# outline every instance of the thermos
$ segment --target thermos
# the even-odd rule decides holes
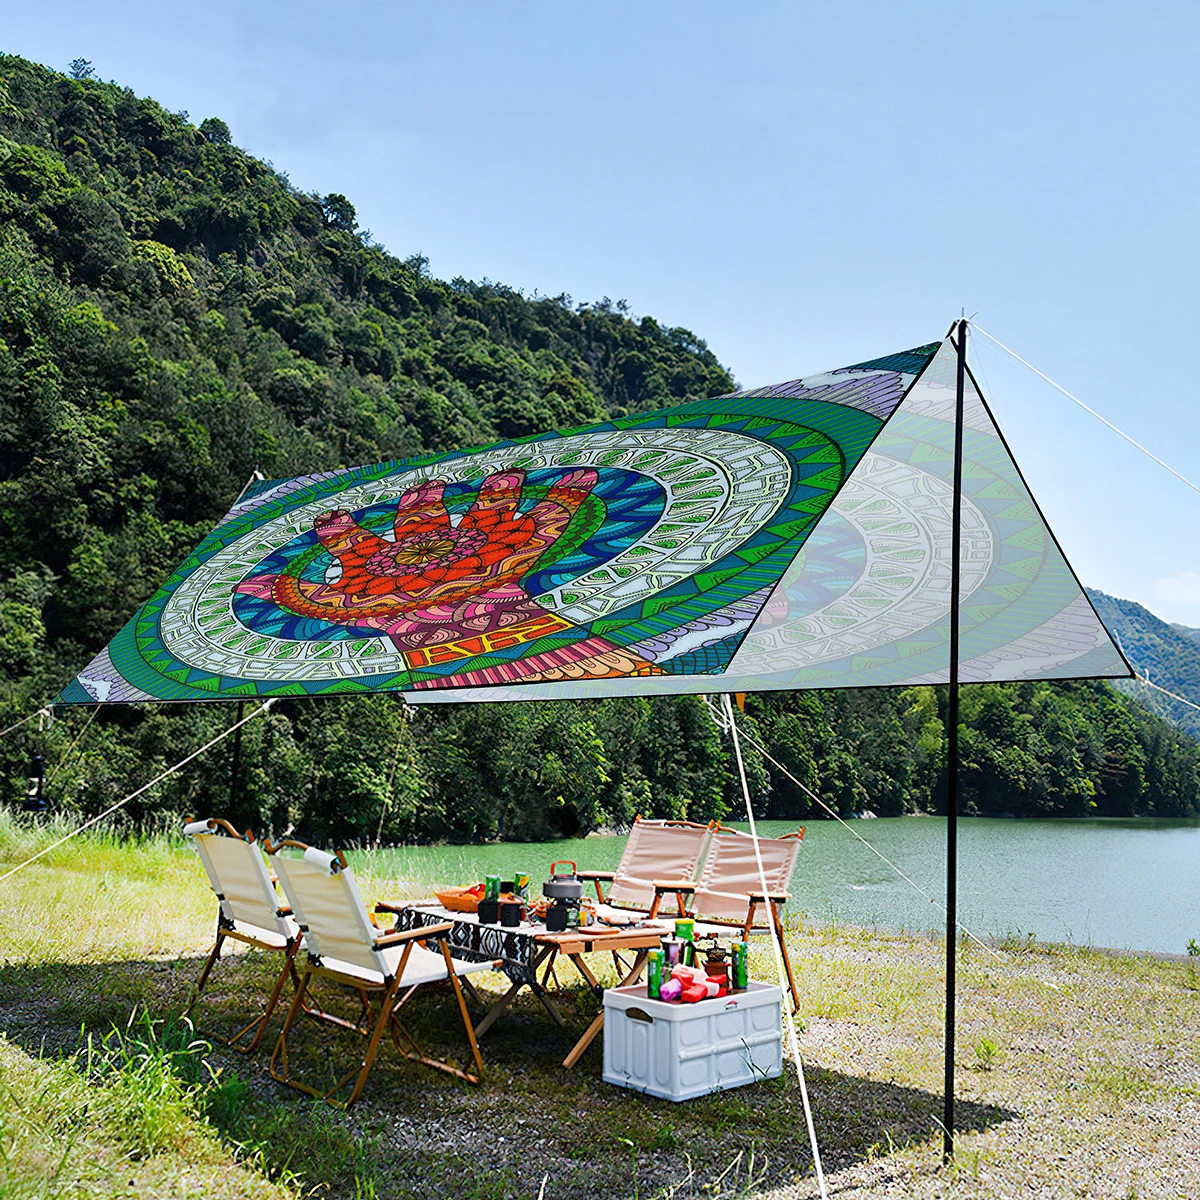
[[[663,969],[665,974],[669,974],[672,968],[679,965],[686,965],[683,957],[684,947],[689,944],[677,938],[671,937],[665,937],[661,939],[663,962]]]

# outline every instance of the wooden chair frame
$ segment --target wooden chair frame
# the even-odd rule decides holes
[[[454,926],[449,922],[403,932],[385,933],[374,941],[378,951],[397,946],[405,947],[393,975],[380,959],[380,980],[374,980],[324,965],[319,956],[309,951],[305,968],[272,1054],[269,1070],[274,1079],[345,1111],[358,1101],[377,1057],[385,1030],[400,1054],[433,1069],[443,1071],[476,1086],[482,1079],[483,1063],[463,991],[463,981],[456,972],[447,936]],[[364,1007],[362,1023],[349,1022],[322,1012],[321,1017],[365,1037],[367,1044],[363,1058],[325,1091],[293,1078],[288,1055],[288,1039],[299,1013],[304,1010],[304,997],[314,979],[321,979],[356,990]],[[422,984],[415,984],[404,990],[404,974],[414,945],[424,945],[434,940],[443,957],[475,1065],[474,1074],[425,1053],[409,1029],[399,1020],[398,1013]],[[303,850],[309,849],[304,843],[285,841],[267,851],[272,855],[285,846]],[[372,1022],[370,998],[373,994],[378,997],[378,1015]],[[337,1093],[352,1084],[350,1095],[344,1102],[336,1098]],[[344,868],[346,862],[340,850],[335,855]],[[376,911],[389,911],[392,906],[379,905]]]
[[[290,973],[294,987],[299,987],[300,979],[295,966],[295,959],[302,942],[300,935],[287,939],[283,945],[269,943],[242,931],[218,908],[216,937],[189,1002],[181,1015],[181,1019],[189,1019],[200,999],[204,988],[227,940],[234,940],[258,949],[284,954],[284,961],[262,1013],[229,1038],[206,1030],[205,1035],[245,1055],[256,1049],[277,1006],[285,983]],[[229,836],[253,845],[256,840],[251,829],[242,834],[227,821],[214,817],[208,822],[211,830],[223,829]],[[278,917],[291,916],[291,909],[284,903],[275,910]],[[239,1044],[252,1030],[254,1035],[248,1044]],[[221,892],[215,892],[219,904],[225,900]]]
[[[576,875],[582,880],[592,882],[594,886],[598,903],[608,904],[607,896],[602,888],[602,884],[612,884],[619,871],[589,871],[579,870]],[[654,819],[652,823],[665,828],[682,828],[705,829],[711,832],[720,828],[714,821],[706,824],[684,820],[670,819],[660,820]],[[645,911],[635,907],[628,907],[631,913]],[[644,819],[639,814],[635,819],[635,825]],[[680,912],[684,911],[681,906]]]
[[[791,893],[784,891],[764,893],[760,890],[745,892],[747,904],[746,914],[740,925],[734,920],[712,917],[695,918],[702,927],[708,926],[740,929],[742,940],[748,941],[755,932],[764,932],[775,938],[779,947],[794,1008],[799,1007],[799,994],[785,939],[782,912]],[[656,919],[663,896],[673,895],[681,913],[690,910],[692,905],[685,902],[685,897],[693,897],[699,884],[696,880],[658,880],[654,882],[655,898],[649,913],[649,918]],[[760,906],[765,906],[768,924],[765,928],[756,931],[754,924],[757,911]],[[804,831],[802,827],[798,832],[787,834],[773,840],[782,841],[790,839],[802,842]]]

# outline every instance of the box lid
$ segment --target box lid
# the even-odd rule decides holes
[[[752,980],[745,990],[732,992],[723,997],[717,997],[691,1003],[667,1002],[648,998],[645,982],[624,987],[607,989],[604,994],[604,1008],[623,1009],[637,1008],[654,1020],[679,1021],[715,1014],[720,1012],[781,1003],[782,993],[777,985]]]

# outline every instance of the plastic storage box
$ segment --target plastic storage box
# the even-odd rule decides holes
[[[752,981],[746,990],[690,1004],[664,1002],[647,998],[645,983],[604,992],[603,1081],[677,1102],[782,1074],[781,992],[777,986]]]

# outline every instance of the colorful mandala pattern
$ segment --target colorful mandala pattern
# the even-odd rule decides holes
[[[887,423],[739,638],[721,638],[719,629],[690,635],[697,662],[719,663],[722,691],[893,686],[941,683],[948,680],[955,352],[947,342],[892,411]],[[1029,492],[982,396],[968,377],[964,420],[960,630],[960,679],[967,682],[1128,676],[1130,670],[1086,597]],[[606,695],[714,691],[701,669],[688,676],[609,682]],[[890,359],[803,382],[833,395],[852,371],[896,363]],[[547,699],[549,689],[514,685],[490,697],[516,700]],[[553,693],[562,698],[593,694],[596,689],[565,684]],[[858,393],[854,405],[872,411],[877,385]],[[786,397],[798,385],[789,383],[760,393]],[[483,692],[456,692],[454,699],[481,699]]]
[[[807,539],[937,348],[935,344],[809,379],[587,427],[466,451],[265,483],[240,502],[56,702],[195,700],[396,690],[442,693],[551,684],[565,689],[626,681],[671,691],[694,675],[715,689],[751,629],[776,618],[776,588],[799,554],[807,552],[815,574],[784,592],[813,608],[854,587],[833,526],[806,548]]]

